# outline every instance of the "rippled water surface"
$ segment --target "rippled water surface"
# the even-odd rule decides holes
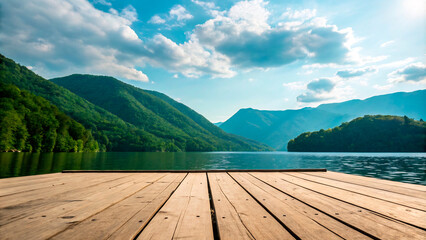
[[[426,185],[426,153],[299,153],[277,152],[220,152],[198,153],[119,153],[110,152],[106,153],[0,153],[0,178],[59,172],[65,169],[70,170],[158,170],[239,169],[285,169],[308,168],[324,168],[334,171],[399,181]]]

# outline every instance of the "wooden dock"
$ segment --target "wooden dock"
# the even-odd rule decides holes
[[[183,172],[164,171],[140,172],[111,171],[107,172],[82,171],[0,179],[0,239],[165,239],[321,239],[426,239],[426,186],[396,182],[327,171],[259,171],[204,171]]]

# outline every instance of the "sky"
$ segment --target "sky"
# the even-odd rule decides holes
[[[241,108],[252,108],[266,110],[280,110],[313,107],[323,103],[338,102],[353,99],[363,99],[373,96],[402,91],[413,91],[426,88],[426,0],[356,0],[352,1],[322,0],[272,0],[268,1],[200,0],[29,0],[0,0],[0,53],[27,67],[45,78],[59,77],[75,73],[82,73],[112,76],[137,87],[162,92],[192,108],[213,122],[225,121]]]

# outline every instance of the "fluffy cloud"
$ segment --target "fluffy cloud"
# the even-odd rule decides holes
[[[166,26],[169,28],[179,26],[181,26],[188,20],[192,19],[194,17],[181,5],[176,5],[172,8],[166,16],[165,14],[162,18],[160,15],[155,15],[147,22],[154,24],[164,24],[167,22],[172,22]]]
[[[107,6],[109,6],[113,5],[109,2],[105,0],[93,0],[93,3],[98,4],[99,4]]]
[[[364,67],[366,68],[354,69],[341,70],[336,73],[336,75],[342,78],[348,78],[359,77],[369,73],[372,73],[377,71],[377,69],[373,67]]]
[[[322,78],[314,80],[307,84],[307,91],[297,97],[297,101],[299,102],[308,103],[317,102],[327,100],[332,98],[332,94],[331,93],[334,88],[335,88],[336,84],[332,79],[328,78]]]
[[[155,15],[147,22],[155,24],[162,24],[166,22],[166,20],[157,15]]]
[[[301,20],[306,20],[311,19],[316,16],[316,9],[311,9],[295,10],[291,10],[289,7],[286,12],[282,14],[282,18],[294,19]]]
[[[25,65],[32,65],[39,74],[49,77],[78,72],[98,74],[106,74],[138,81],[148,81],[147,76],[142,72],[135,69],[135,65],[133,49],[142,42],[130,26],[138,17],[133,7],[127,7],[120,12],[107,13],[97,10],[87,0],[71,0],[67,1],[45,0],[35,1],[7,1],[2,3],[1,14],[3,23],[7,18],[8,24],[3,24],[0,33],[0,47],[6,56],[12,57]]]
[[[205,9],[216,9],[217,7],[214,2],[209,2],[194,0],[192,0],[190,1],[200,6]]]
[[[318,93],[319,92],[330,92],[335,87],[335,83],[330,79],[326,78],[322,78],[310,82],[307,86],[307,89]]]
[[[238,2],[226,13],[197,26],[190,38],[196,39],[205,46],[215,50],[230,58],[233,65],[245,68],[261,67],[261,68],[281,66],[299,60],[308,60],[319,63],[343,63],[349,61],[349,57],[351,50],[350,38],[352,37],[351,29],[339,30],[336,26],[326,24],[326,20],[317,18],[311,19],[290,28],[283,25],[271,26],[268,22],[270,14],[265,7],[267,3],[258,0]],[[306,13],[293,13],[290,17],[298,17]]]
[[[391,82],[425,82],[426,80],[426,65],[420,62],[416,62],[418,63],[414,63],[410,64],[403,68],[396,70],[392,72],[388,75],[390,83]]]
[[[277,67],[300,60],[315,64],[340,64],[348,62],[353,52],[351,45],[354,41],[351,29],[339,29],[334,25],[329,25],[324,18],[315,17],[316,12],[312,10],[288,12],[286,18],[291,20],[304,19],[296,24],[279,23],[270,25],[270,12],[266,9],[267,3],[260,0],[238,2],[228,10],[215,14],[213,18],[196,26],[194,30],[187,33],[188,39],[182,43],[176,43],[160,33],[151,38],[140,38],[131,25],[137,20],[138,14],[131,5],[119,11],[112,9],[107,13],[96,9],[86,0],[25,0],[2,2],[1,15],[3,23],[7,18],[8,24],[3,24],[0,34],[0,47],[6,56],[12,57],[25,65],[32,65],[36,72],[47,77],[53,77],[78,72],[97,74],[106,74],[131,80],[148,81],[148,77],[139,69],[147,64],[189,77],[199,77],[205,75],[224,78],[235,76],[237,69]],[[172,20],[180,24],[194,17],[181,5],[176,5],[165,15],[156,15],[150,19],[151,23],[167,25]],[[194,3],[204,7],[217,8],[214,4],[208,2],[193,0]]]
[[[215,17],[220,15],[224,13],[218,10],[219,8],[220,7],[216,6],[214,2],[209,2],[196,0],[192,0],[190,1],[197,5],[201,7],[210,15]]]
[[[230,69],[230,64],[229,59],[222,55],[213,51],[208,51],[195,40],[191,40],[181,44],[177,44],[171,40],[160,34],[157,34],[154,38],[147,41],[145,46],[149,50],[144,57],[145,60],[154,66],[162,67],[175,72],[179,72],[188,77],[199,77],[205,74],[208,74],[214,77],[220,77],[225,78],[234,76],[235,72]]]
[[[182,21],[192,19],[193,17],[184,7],[180,5],[176,5],[171,9],[169,13],[171,17],[176,19],[178,21]]]

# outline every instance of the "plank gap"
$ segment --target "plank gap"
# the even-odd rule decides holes
[[[261,207],[265,209],[265,211],[269,213],[276,221],[292,235],[295,239],[300,240],[301,240],[301,238],[287,226],[274,214],[267,208],[256,198],[244,187],[231,175],[227,172],[227,173],[234,181],[235,182],[248,194],[252,197],[252,199],[258,203]],[[265,215],[264,218],[266,217]]]
[[[132,240],[136,240],[141,234],[146,227],[147,227],[157,214],[159,212],[160,212],[163,207],[171,197],[173,194],[179,187],[186,178],[187,177],[189,173],[186,173],[185,177],[182,179],[176,187],[171,193],[168,197],[166,201],[163,202],[161,206],[159,206],[157,211],[151,217],[144,226],[144,227],[140,229],[138,233],[136,233]]]

